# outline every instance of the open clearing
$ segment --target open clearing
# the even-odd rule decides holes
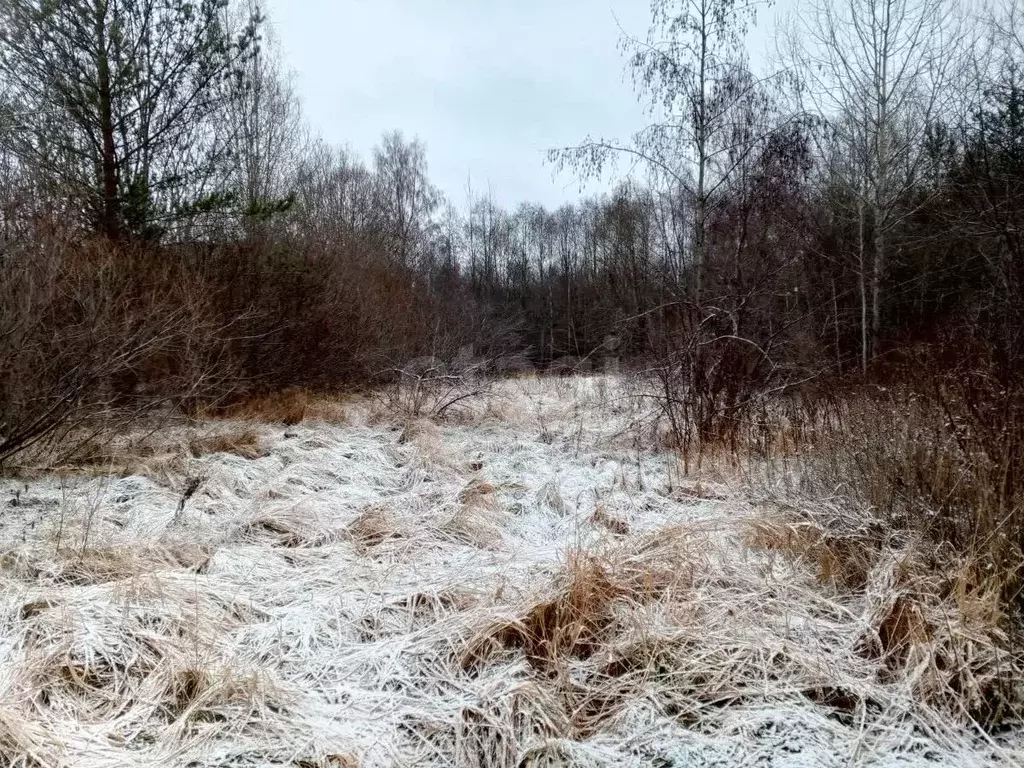
[[[755,547],[770,510],[752,503],[728,483],[686,478],[671,455],[637,450],[637,405],[610,379],[594,378],[506,381],[486,403],[440,426],[419,420],[397,425],[374,417],[370,403],[348,405],[348,423],[273,427],[220,422],[217,430],[259,433],[222,453],[144,461],[128,476],[67,475],[4,481],[0,537],[0,766],[517,766],[947,766],[1024,765],[1024,749],[1018,735],[984,736],[927,703],[929,687],[949,686],[951,674],[927,649],[941,643],[938,630],[922,631],[895,609],[894,562],[876,563],[858,588],[823,582],[818,564]],[[950,615],[941,624],[965,638],[975,681],[1000,658],[965,617]],[[906,642],[872,654],[871,639],[898,631]]]

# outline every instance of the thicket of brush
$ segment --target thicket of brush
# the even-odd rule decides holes
[[[430,351],[438,308],[430,297],[417,294],[413,278],[331,253],[247,249],[241,246],[196,244],[171,247],[151,247],[38,233],[31,242],[9,243],[4,254],[0,325],[0,463],[30,449],[66,454],[133,417],[179,412],[184,415],[227,407],[240,398],[297,387],[327,390],[361,385],[405,360]]]
[[[850,594],[865,594],[871,573],[894,569],[898,599],[880,619],[879,654],[912,647],[944,655],[935,673],[948,681],[939,687],[957,712],[990,726],[1024,713],[1024,698],[1019,669],[1024,656],[1024,373],[1019,368],[1001,369],[992,350],[962,338],[904,349],[887,364],[879,364],[869,380],[828,376],[774,391],[737,364],[726,352],[706,363],[730,372],[709,384],[701,366],[690,367],[688,381],[673,380],[663,367],[641,378],[639,391],[657,401],[665,436],[693,472],[730,466],[745,478],[754,494],[783,509],[780,520],[756,525],[748,543],[757,548],[779,551],[814,570],[822,581]],[[954,647],[976,631],[1004,650],[1008,662],[980,689],[970,682],[969,659]],[[929,614],[940,604],[955,605],[967,634],[945,637]],[[942,358],[954,350],[952,364]]]

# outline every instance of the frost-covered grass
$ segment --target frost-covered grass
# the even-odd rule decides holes
[[[860,584],[822,576],[852,560],[843,547],[746,501],[723,477],[685,478],[672,456],[648,451],[643,407],[612,379],[594,378],[507,381],[487,400],[450,414],[446,424],[393,422],[367,404],[346,403],[345,418],[287,427],[221,422],[220,431],[247,436],[242,450],[209,454],[208,447],[238,442],[165,435],[182,450],[138,461],[124,477],[69,475],[4,482],[0,541],[0,766],[650,766],[971,766],[1024,764],[1024,745],[1015,733],[986,737],[955,712],[1005,659],[984,616],[962,615],[955,601],[924,600],[906,543],[867,560]]]

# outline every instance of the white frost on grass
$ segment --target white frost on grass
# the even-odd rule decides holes
[[[637,406],[607,378],[508,381],[483,409],[461,426],[383,425],[260,427],[266,455],[250,460],[225,453],[186,459],[161,483],[145,477],[45,479],[4,485],[0,532],[0,766],[519,766],[978,766],[1024,764],[1020,739],[995,741],[948,721],[916,699],[906,680],[881,680],[879,663],[856,651],[870,610],[864,599],[827,590],[806,571],[743,548],[741,522],[754,511],[739,498],[679,491],[679,470],[671,457],[637,450]],[[532,617],[561,610],[573,588],[590,595],[588,578],[611,595],[606,603],[583,605],[593,616],[558,637],[523,639]],[[574,582],[568,564],[590,569]]]

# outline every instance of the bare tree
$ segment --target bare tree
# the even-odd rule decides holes
[[[838,3],[814,1],[800,10],[788,53],[803,78],[803,95],[813,109],[827,120],[830,134],[842,156],[831,167],[844,180],[855,201],[859,235],[858,262],[861,284],[862,361],[865,366],[881,335],[888,234],[912,211],[907,194],[926,171],[930,158],[924,136],[935,119],[943,114],[960,59],[959,33],[951,4],[945,0],[844,0]]]
[[[37,231],[30,241],[5,248],[0,283],[0,469],[9,458],[44,443],[61,458],[106,432],[112,421],[120,426],[158,407],[212,394],[223,382],[227,367],[222,354],[225,328],[210,310],[206,296],[178,264],[126,246],[114,248],[96,238],[80,240]]]
[[[421,248],[440,200],[439,193],[428,179],[425,147],[417,140],[407,142],[399,131],[386,134],[373,156],[377,186],[377,196],[382,229],[390,234],[394,249],[394,254],[404,266],[417,266],[417,262],[424,254]]]
[[[649,100],[649,110],[655,121],[625,144],[604,140],[588,140],[578,147],[551,152],[551,158],[561,165],[596,173],[622,155],[649,166],[661,178],[684,193],[682,198],[693,209],[689,251],[692,267],[691,295],[700,298],[705,281],[707,224],[713,202],[732,175],[737,160],[752,149],[756,138],[733,130],[738,105],[758,98],[761,83],[750,75],[744,43],[748,25],[754,21],[757,8],[771,3],[736,0],[652,0],[653,22],[645,41],[626,37],[623,43],[636,86]]]

